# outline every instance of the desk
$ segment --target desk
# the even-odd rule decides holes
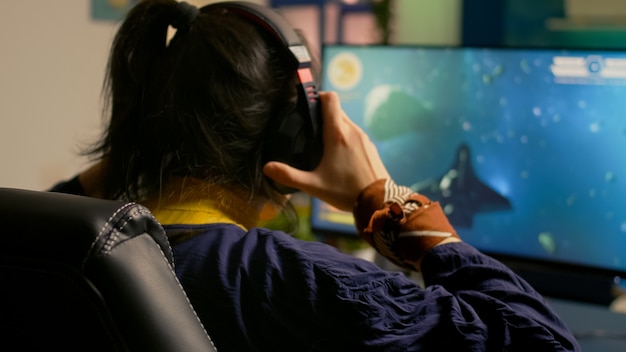
[[[622,352],[626,351],[626,314],[616,313],[612,312],[606,307],[597,305],[575,302],[558,299],[548,298],[547,300],[557,312],[568,327],[573,331],[577,338],[583,351],[588,352]]]

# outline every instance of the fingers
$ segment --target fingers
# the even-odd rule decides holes
[[[332,116],[335,116],[332,112],[340,108],[340,101],[338,96],[336,92],[330,91],[326,92],[319,92],[320,99],[322,112],[322,117],[324,121],[328,120],[332,121]]]
[[[287,164],[275,161],[270,161],[264,165],[263,172],[267,177],[280,184],[292,188],[297,188],[305,192],[312,187],[308,184],[315,182],[309,173],[292,167]],[[323,132],[323,136],[334,134],[333,130],[337,127],[338,120],[337,118],[338,112],[342,113],[339,96],[334,92],[319,92],[320,98],[322,120]]]
[[[321,111],[322,115],[324,152],[319,165],[313,171],[302,171],[280,162],[270,162],[265,165],[263,170],[264,174],[279,184],[292,188],[299,189],[340,209],[350,210],[359,193],[368,185],[381,178],[388,178],[388,174],[378,154],[375,146],[370,140],[362,129],[349,118],[342,109],[338,95],[333,92],[320,92]]]
[[[335,130],[337,125],[344,119],[346,118],[341,107],[340,100],[336,92],[319,92],[320,98],[321,108],[323,123],[323,132],[331,132]]]
[[[263,172],[266,176],[270,178],[276,182],[289,187],[293,187],[293,178],[290,174],[288,169],[288,165],[280,162],[270,161],[263,166]]]
[[[282,162],[270,161],[264,165],[263,172],[267,177],[284,186],[299,189],[306,192],[308,188],[307,186],[310,178],[310,173],[294,168]]]

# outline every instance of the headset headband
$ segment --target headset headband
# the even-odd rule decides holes
[[[286,20],[274,9],[253,3],[242,1],[226,1],[209,5],[207,7],[218,6],[250,20],[262,28],[275,39],[281,45],[288,49],[294,61],[297,65],[298,90],[298,101],[296,109],[293,113],[272,125],[273,130],[268,132],[264,148],[265,162],[274,160],[284,162],[303,170],[313,170],[318,164],[321,158],[322,151],[321,130],[321,119],[319,97],[312,72],[312,61],[308,51],[298,34]],[[290,192],[295,190],[280,190],[286,192]]]

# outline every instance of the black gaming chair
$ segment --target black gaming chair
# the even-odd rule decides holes
[[[163,229],[146,208],[135,203],[124,203],[56,193],[0,188],[0,350],[36,351],[215,351],[213,344],[197,317],[172,269],[172,253]]]

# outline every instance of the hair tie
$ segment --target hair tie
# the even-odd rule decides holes
[[[178,30],[187,30],[195,19],[199,13],[199,9],[195,6],[183,1],[177,3],[176,8],[176,12],[171,22],[172,27],[176,28]]]

